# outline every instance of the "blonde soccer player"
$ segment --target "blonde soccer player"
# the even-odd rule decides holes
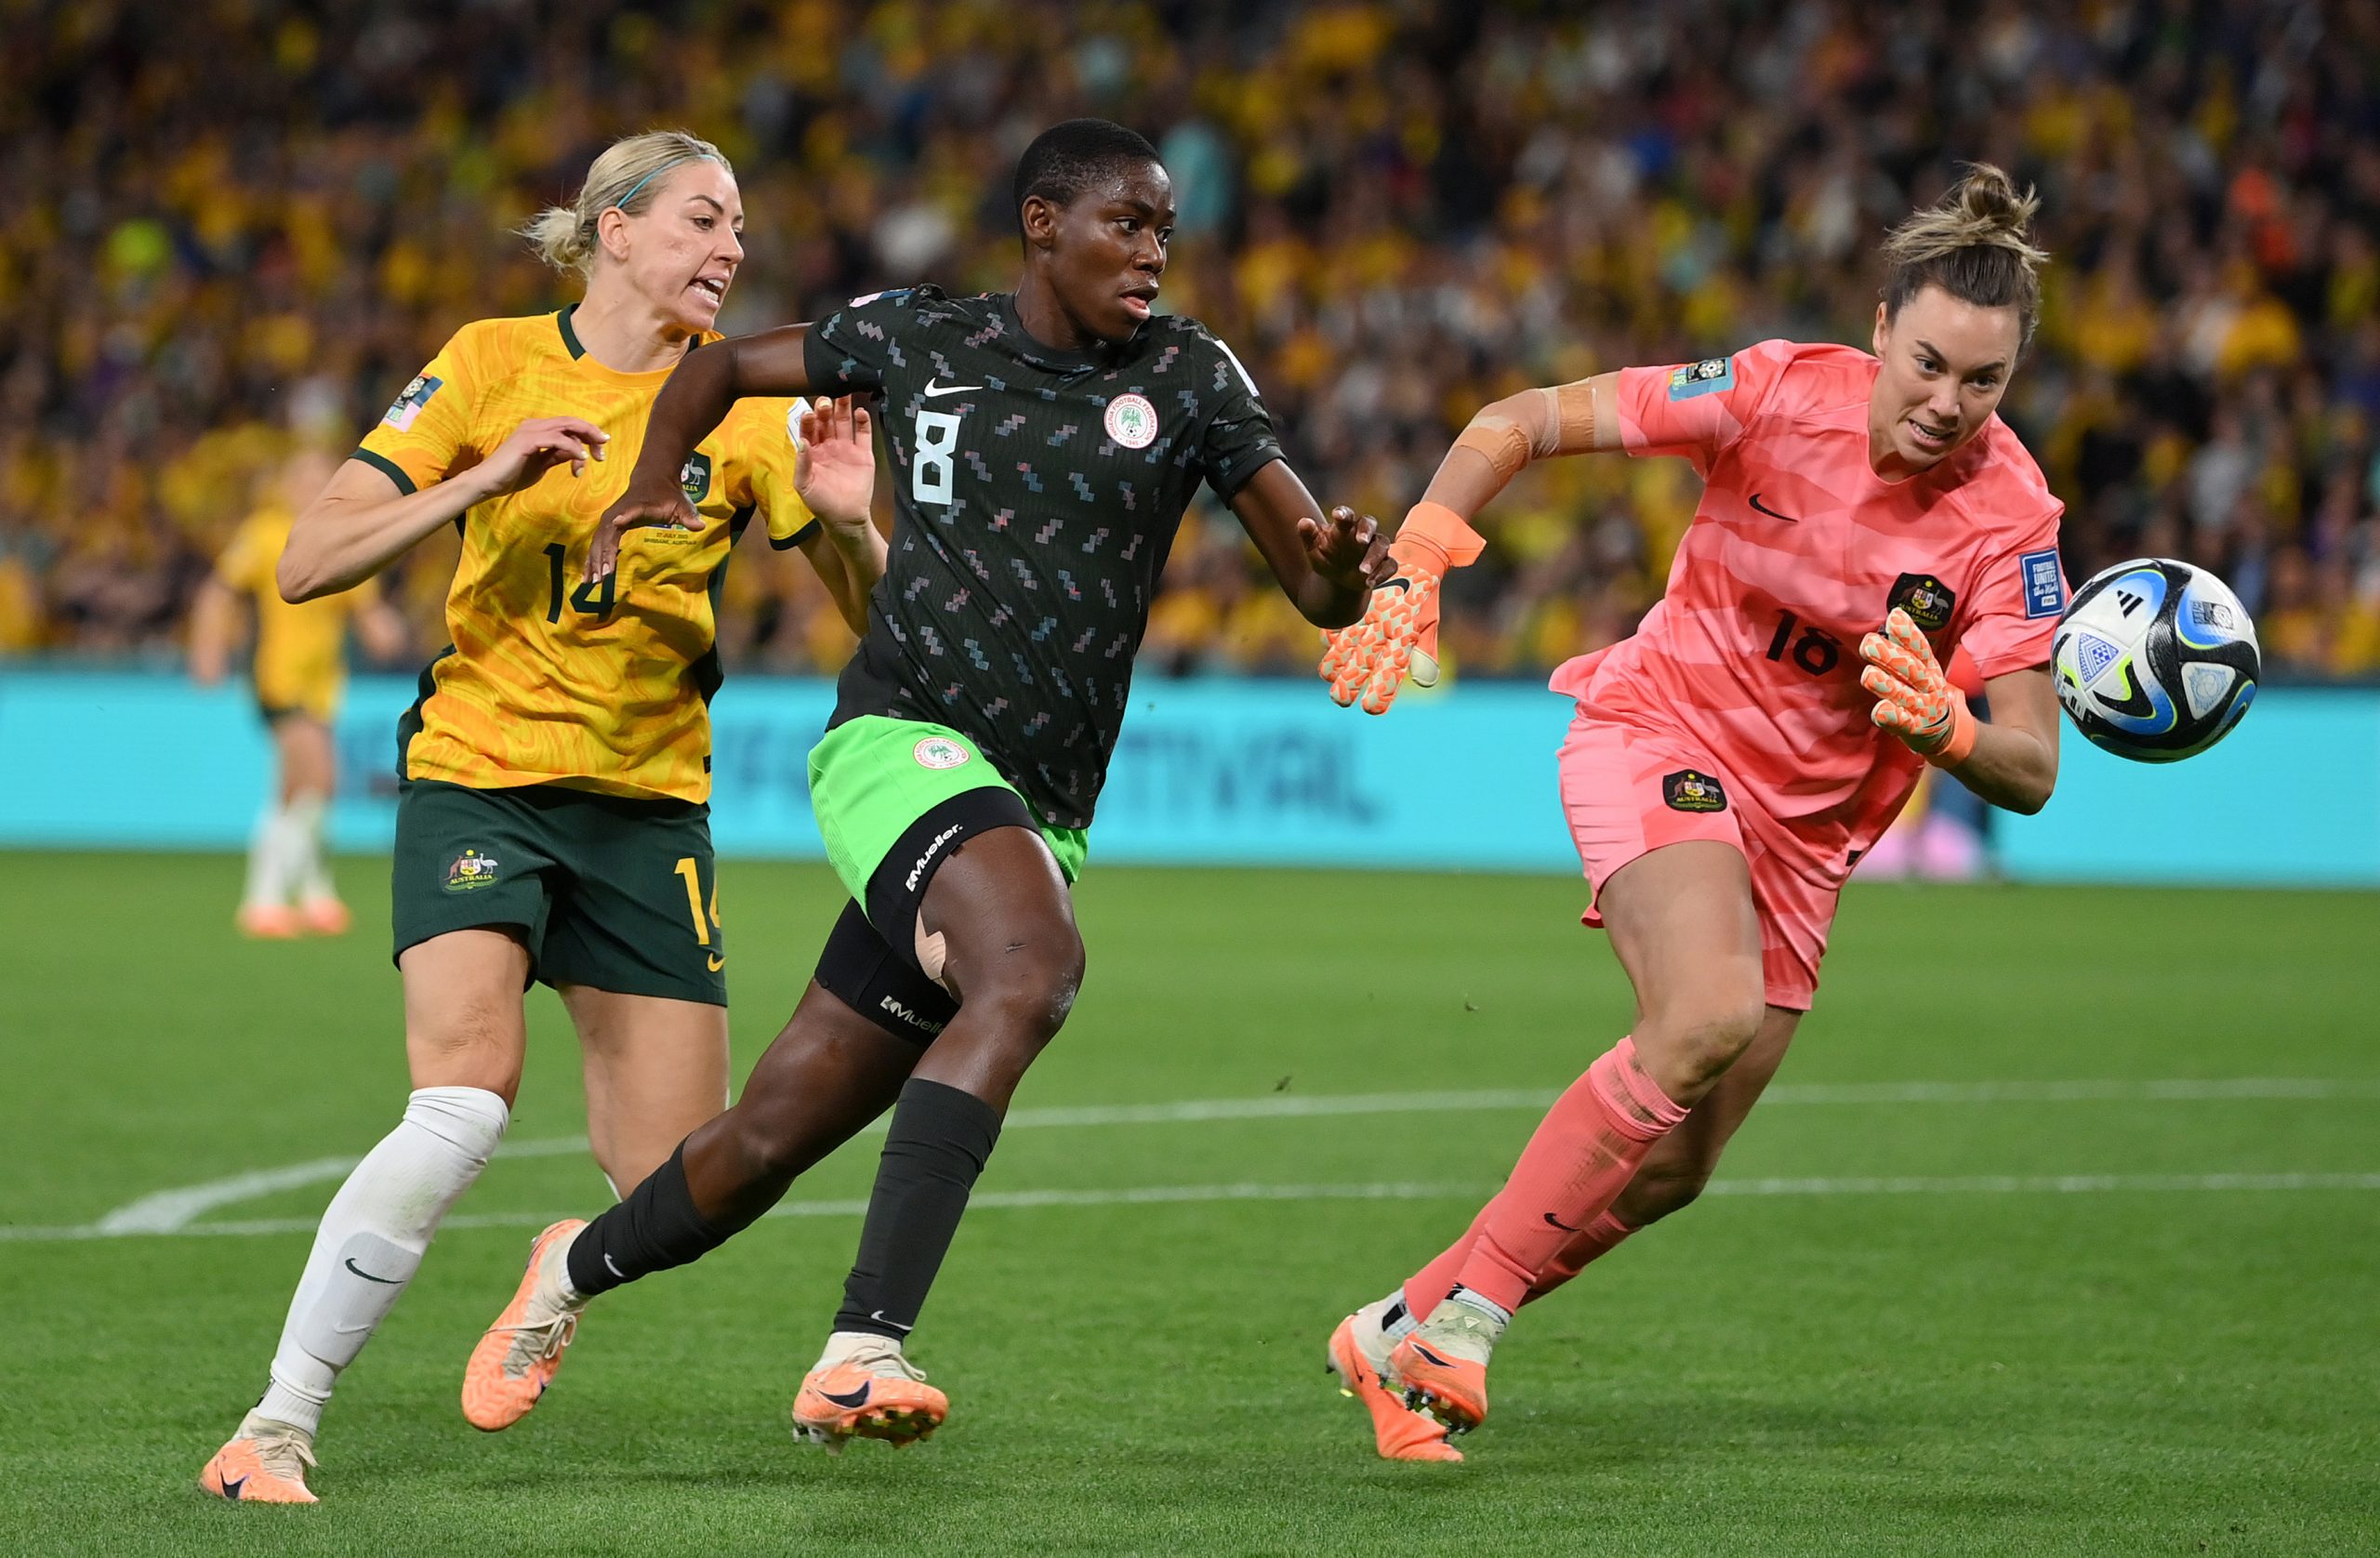
[[[713,611],[733,543],[756,517],[775,547],[802,548],[856,628],[885,557],[866,509],[874,470],[867,416],[845,403],[747,400],[681,461],[678,484],[705,528],[639,531],[600,588],[578,579],[596,519],[623,493],[650,405],[682,357],[703,345],[743,260],[741,201],[732,168],[711,144],[674,130],[625,138],[598,157],[573,205],[546,211],[524,231],[549,263],[584,277],[584,300],[552,314],[468,323],[433,358],[295,523],[277,570],[281,593],[297,601],[355,587],[443,525],[460,525],[463,550],[445,612],[454,644],[422,673],[419,697],[403,719],[391,898],[413,1090],[399,1125],[368,1154],[331,1200],[298,1282],[261,1401],[202,1472],[201,1486],[226,1499],[309,1503],[315,1430],[334,1386],[412,1278],[441,1220],[483,1168],[504,1132],[523,1064],[525,986],[542,981],[558,990],[582,1044],[591,1150],[615,1187],[636,1185],[726,1099],[728,1055],[722,939],[707,823],[710,694],[720,680]]]
[[[1485,1419],[1489,1355],[1519,1307],[1695,1196],[1778,1066],[1814,995],[1840,887],[1932,764],[1990,802],[2029,813],[2046,803],[2057,772],[2057,712],[2048,662],[2065,593],[2056,548],[2060,506],[2017,437],[1995,416],[2037,316],[2041,253],[2027,235],[2034,205],[1996,167],[1974,165],[1942,205],[1910,217],[1884,244],[1886,277],[1869,350],[1773,340],[1694,364],[1626,369],[1499,401],[1475,416],[1398,534],[1400,576],[1325,656],[1337,699],[1385,710],[1411,660],[1433,677],[1437,581],[1480,547],[1469,523],[1529,460],[1593,451],[1686,457],[1707,484],[1660,601],[1630,640],[1562,666],[1552,684],[1577,703],[1559,762],[1563,800],[1593,895],[1586,922],[1605,928],[1637,999],[1635,1024],[1553,1105],[1501,1190],[1460,1238],[1390,1293],[1342,1321],[1329,1348],[1330,1365],[1371,1410],[1379,1452],[1393,1459],[1461,1459],[1445,1436]],[[1993,722],[1980,725],[1941,668],[1963,647],[1981,672]]]
[[[321,492],[337,468],[337,458],[317,450],[300,450],[275,470],[267,500],[240,523],[193,602],[189,654],[192,680],[208,687],[223,680],[243,635],[242,616],[252,610],[256,626],[251,677],[256,703],[273,742],[277,772],[251,838],[245,886],[235,922],[245,935],[272,939],[344,933],[350,920],[324,860],[322,829],[337,777],[333,730],[345,684],[345,640],[350,624],[373,660],[391,661],[403,653],[407,636],[403,620],[368,579],[352,590],[293,603],[283,599],[273,577],[297,512]]]

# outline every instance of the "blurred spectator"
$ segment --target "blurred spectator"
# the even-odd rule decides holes
[[[1791,5],[1497,6],[1407,0],[1198,6],[1177,0],[750,0],[637,7],[614,0],[208,6],[41,1],[17,8],[0,66],[0,653],[161,654],[253,478],[291,441],[354,438],[461,320],[557,307],[565,296],[505,230],[567,190],[612,134],[676,123],[720,140],[742,175],[752,253],[724,323],[735,330],[817,314],[850,294],[926,278],[963,290],[1007,285],[1014,262],[1009,171],[1033,132],[1075,112],[1122,118],[1160,140],[1178,181],[1182,222],[1165,302],[1212,323],[1251,368],[1317,495],[1396,517],[1474,407],[1522,385],[1721,352],[1767,335],[1866,341],[1882,229],[1945,187],[1958,157],[1992,158],[2040,187],[2052,268],[2042,332],[2004,409],[2067,498],[2066,564],[2076,579],[2129,554],[2179,554],[2218,568],[2262,612],[2276,668],[2305,676],[2374,675],[2380,656],[2380,0],[2095,0],[2088,5],[1802,0]],[[1533,469],[1499,505],[1489,558],[1449,582],[1448,659],[1473,674],[1524,673],[1625,633],[1657,592],[1696,495],[1675,462],[1568,461]],[[1150,634],[1150,668],[1303,671],[1317,646],[1270,589],[1229,517],[1211,508],[1186,525]],[[734,663],[783,671],[833,667],[850,641],[806,574],[760,561],[731,573],[721,639]],[[427,549],[391,583],[431,642],[452,555]]]

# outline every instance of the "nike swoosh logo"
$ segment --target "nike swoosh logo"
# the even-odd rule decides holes
[[[402,1279],[381,1278],[364,1271],[356,1265],[352,1257],[346,1259],[343,1262],[347,1270],[358,1276],[369,1281],[385,1285],[402,1285]]]
[[[879,1310],[872,1313],[870,1318],[874,1322],[892,1326],[906,1334],[914,1331],[914,1325],[904,1325],[898,1322],[892,1322]]]
[[[242,1490],[248,1478],[245,1476],[238,1479],[223,1479],[221,1483],[224,1498],[236,1501],[242,1498]]]
[[[1451,1367],[1447,1360],[1439,1356],[1417,1341],[1413,1344],[1415,1352],[1431,1365],[1441,1367]]]
[[[1558,1229],[1570,1232],[1582,1232],[1582,1229],[1561,1221],[1551,1212],[1542,1213],[1544,1221]]]
[[[1759,494],[1755,493],[1751,495],[1749,500],[1751,507],[1763,513],[1788,522],[1798,522],[1796,517],[1786,515],[1764,504]]]
[[[819,1393],[824,1399],[847,1409],[856,1409],[866,1406],[870,1398],[872,1387],[864,1383],[859,1389],[847,1394],[840,1394],[823,1391]]]
[[[710,956],[707,960],[707,966],[708,971],[720,971],[723,965],[723,956],[715,954]]]
[[[944,385],[930,383],[922,392],[925,398],[930,399],[946,395],[983,389],[983,385]]]
[[[628,1274],[620,1270],[607,1251],[602,1256],[605,1266],[612,1274],[615,1277],[624,1282],[628,1280]]]

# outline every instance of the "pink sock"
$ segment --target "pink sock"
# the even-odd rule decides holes
[[[1489,1208],[1484,1206],[1462,1235],[1404,1284],[1402,1290],[1407,1309],[1417,1321],[1423,1318],[1453,1290],[1464,1261],[1486,1222]]]
[[[1547,1266],[1538,1273],[1523,1302],[1534,1302],[1576,1277],[1587,1266],[1637,1231],[1607,1209],[1583,1233],[1571,1236]],[[1484,1207],[1462,1235],[1405,1283],[1402,1291],[1408,1313],[1421,1319],[1450,1293],[1488,1213]]]
[[[1482,1213],[1476,1236],[1458,1273],[1458,1283],[1508,1311],[1518,1309],[1541,1270],[1553,1264],[1573,1237],[1586,1235],[1627,1185],[1654,1142],[1686,1117],[1686,1110],[1670,1100],[1641,1068],[1632,1038],[1622,1038],[1558,1099],[1529,1141],[1509,1180]]]
[[[1538,1272],[1523,1302],[1529,1303],[1541,1299],[1577,1276],[1589,1264],[1602,1257],[1636,1231],[1607,1209],[1582,1233],[1572,1236],[1551,1261]]]

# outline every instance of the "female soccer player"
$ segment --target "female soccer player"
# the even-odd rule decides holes
[[[399,614],[381,601],[371,580],[348,592],[294,603],[283,600],[272,577],[297,512],[321,492],[336,469],[335,457],[310,449],[292,456],[275,474],[271,497],[242,522],[193,602],[189,656],[193,679],[203,686],[221,681],[241,634],[242,603],[252,601],[256,622],[252,689],[274,745],[278,772],[251,841],[245,891],[235,923],[247,935],[264,938],[343,933],[350,921],[323,857],[322,830],[325,809],[337,785],[332,729],[344,684],[344,635],[350,619],[373,660],[392,660],[403,652],[407,633]]]
[[[900,508],[891,564],[824,739],[809,757],[812,798],[831,863],[853,897],[794,1015],[732,1108],[694,1133],[652,1178],[592,1223],[557,1222],[536,1239],[522,1286],[471,1356],[462,1395],[467,1417],[491,1430],[517,1420],[542,1394],[584,1303],[618,1284],[694,1260],[760,1217],[802,1171],[891,1106],[887,1142],[840,1311],[792,1409],[798,1432],[835,1447],[854,1434],[906,1443],[943,1422],[948,1406],[903,1350],[1025,1071],[1064,1022],[1085,968],[1070,903],[1160,570],[1183,511],[1202,482],[1232,508],[1303,615],[1322,626],[1354,624],[1388,561],[1370,521],[1339,508],[1328,521],[1283,458],[1257,389],[1224,345],[1193,319],[1153,314],[1173,220],[1171,182],[1144,138],[1104,120],[1076,120],[1048,129],[1024,152],[1012,186],[1025,260],[1015,293],[956,298],[928,287],[861,298],[826,321],[739,338],[689,359],[656,404],[630,490],[606,517],[593,568],[624,527],[689,520],[667,479],[676,458],[746,394],[880,392]]]
[[[1840,887],[1931,762],[1990,802],[2029,813],[2045,804],[2056,774],[2056,710],[2048,662],[2064,595],[2056,543],[2061,507],[1996,410],[2037,315],[2040,252],[2027,237],[2033,206],[1996,167],[1975,165],[1942,205],[1911,216],[1883,245],[1889,273],[1873,325],[1872,350],[1776,341],[1683,367],[1633,368],[1494,403],[1473,418],[1402,528],[1393,551],[1402,569],[1355,630],[1335,637],[1323,665],[1338,701],[1382,712],[1408,666],[1433,680],[1437,586],[1446,568],[1473,561],[1481,543],[1468,524],[1531,458],[1599,450],[1686,456],[1708,483],[1660,601],[1631,640],[1562,666],[1551,685],[1578,702],[1560,763],[1563,799],[1593,894],[1586,923],[1603,925],[1636,994],[1635,1025],[1554,1103],[1507,1182],[1457,1242],[1394,1292],[1345,1320],[1330,1340],[1330,1365],[1372,1411],[1380,1453],[1395,1459],[1460,1459],[1445,1436],[1486,1417],[1486,1365],[1514,1312],[1643,1226],[1690,1203],[1778,1064],[1813,993]],[[1963,645],[1979,668],[1994,722],[1978,724],[1940,667]]]
[[[465,548],[446,609],[455,644],[422,674],[420,697],[400,725],[402,788],[393,861],[394,931],[414,1090],[401,1124],[361,1162],[329,1205],[297,1291],[263,1399],[202,1473],[202,1486],[228,1498],[307,1503],[312,1437],[332,1388],[413,1275],[437,1226],[499,1142],[522,1069],[525,985],[537,979],[556,987],[581,1038],[593,1154],[615,1186],[636,1185],[726,1097],[728,1050],[721,942],[707,825],[708,696],[719,681],[713,604],[732,543],[757,511],[777,547],[801,546],[856,627],[884,557],[866,510],[874,463],[864,413],[749,400],[715,432],[670,456],[672,489],[711,522],[703,531],[643,532],[601,586],[576,582],[594,521],[628,484],[625,462],[603,462],[615,438],[631,451],[669,370],[704,341],[743,258],[738,187],[714,146],[677,131],[617,141],[596,161],[574,205],[547,211],[525,231],[544,258],[585,276],[585,300],[556,314],[467,324],[413,382],[296,525],[278,569],[281,592],[295,601],[355,586],[443,524],[461,525]]]

